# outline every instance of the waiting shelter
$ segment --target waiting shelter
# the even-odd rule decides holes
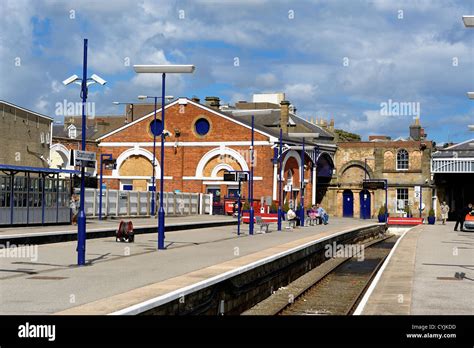
[[[69,206],[69,202],[72,190],[71,186],[73,174],[80,174],[80,171],[72,170],[32,167],[8,165],[0,164],[0,225],[12,225],[55,224],[71,223],[71,214]],[[69,174],[69,178],[60,177],[61,173]]]

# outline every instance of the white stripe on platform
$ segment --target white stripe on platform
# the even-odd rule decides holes
[[[264,258],[259,260],[215,276],[159,296],[151,299],[125,308],[108,314],[109,315],[136,315],[174,300],[205,288],[206,287],[225,280],[237,275],[248,271],[252,269],[275,260],[282,257],[304,249],[309,246],[314,245],[337,236],[358,230],[360,229],[380,225],[378,224],[369,224],[345,230],[317,239],[287,250]]]
[[[406,230],[397,241],[382,265],[363,297],[358,306],[354,312],[353,315],[361,315],[364,308],[382,275],[385,269],[398,246],[400,242],[404,237],[409,230]]]

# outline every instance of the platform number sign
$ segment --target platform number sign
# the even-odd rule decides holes
[[[414,189],[414,198],[416,199],[420,199],[421,193],[421,186],[415,186]]]

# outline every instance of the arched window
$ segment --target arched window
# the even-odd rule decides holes
[[[397,170],[405,170],[409,169],[409,155],[407,151],[403,149],[402,149],[397,152]]]

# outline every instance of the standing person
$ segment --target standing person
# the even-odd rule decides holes
[[[71,198],[70,199],[69,206],[71,210],[72,216],[72,225],[76,225],[77,224],[78,206],[78,199],[76,194],[72,194]]]
[[[456,219],[457,217],[456,223],[454,229],[454,231],[457,231],[458,226],[460,223],[460,230],[463,231],[463,227],[465,219],[465,217],[472,209],[472,204],[470,203],[467,207],[463,207],[459,208],[460,209],[456,211]]]
[[[296,218],[297,216],[295,212],[292,208],[290,208],[287,213],[287,217],[289,224],[290,225],[286,228],[291,228],[291,226],[295,226],[292,228],[296,227]]]
[[[450,210],[449,206],[447,205],[445,201],[443,201],[441,205],[441,212],[442,224],[445,225],[446,221],[448,218],[448,214]]]

